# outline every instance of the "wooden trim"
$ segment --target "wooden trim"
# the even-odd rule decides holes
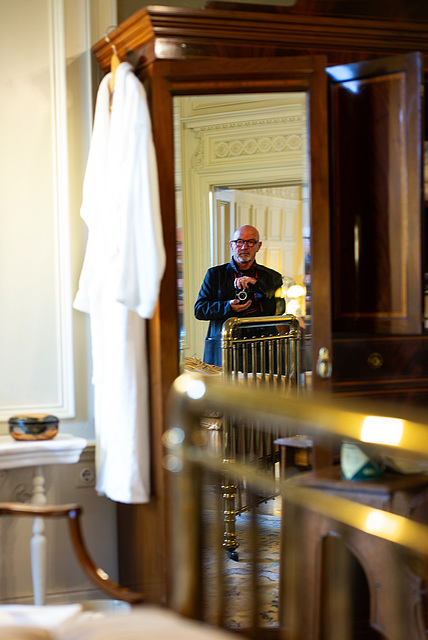
[[[421,22],[358,18],[317,15],[300,15],[291,11],[285,14],[273,14],[255,10],[246,12],[229,10],[195,9],[160,6],[149,6],[136,12],[108,35],[122,59],[130,59],[137,67],[146,66],[156,59],[200,57],[244,57],[250,55],[285,55],[326,54],[329,64],[352,62],[374,56],[395,55],[417,50],[428,54],[428,23]],[[103,39],[93,46],[92,50],[104,73],[109,70],[112,47]]]

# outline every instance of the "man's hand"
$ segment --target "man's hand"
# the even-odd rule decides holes
[[[258,281],[254,278],[246,276],[241,276],[243,277],[236,278],[235,281],[235,287],[241,289],[247,289],[249,285],[250,284],[255,285]]]
[[[241,303],[239,299],[235,299],[230,301],[230,306],[233,311],[238,313],[244,311],[250,307],[252,302],[252,300],[251,299],[244,303]]]

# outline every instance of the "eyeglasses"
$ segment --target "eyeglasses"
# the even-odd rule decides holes
[[[232,240],[232,242],[236,244],[236,246],[240,248],[244,246],[245,242],[247,245],[247,246],[251,248],[255,246],[259,241],[258,241],[254,239],[245,240],[241,239],[236,239],[238,240]]]

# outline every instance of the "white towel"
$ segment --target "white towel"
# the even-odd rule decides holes
[[[74,307],[90,315],[92,343],[93,379],[95,394],[95,415],[97,491],[116,501],[128,503],[148,503],[150,495],[149,403],[146,344],[146,319],[153,315],[165,266],[165,259],[160,212],[157,168],[149,112],[144,88],[135,75],[130,64],[125,62],[116,69],[114,93],[110,112],[109,73],[102,81],[98,91],[93,130],[84,183],[81,215],[88,228],[88,242]]]

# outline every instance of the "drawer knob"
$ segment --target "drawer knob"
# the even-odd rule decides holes
[[[370,354],[367,360],[368,365],[373,369],[379,369],[383,364],[383,359],[381,354],[375,352],[375,353]]]

